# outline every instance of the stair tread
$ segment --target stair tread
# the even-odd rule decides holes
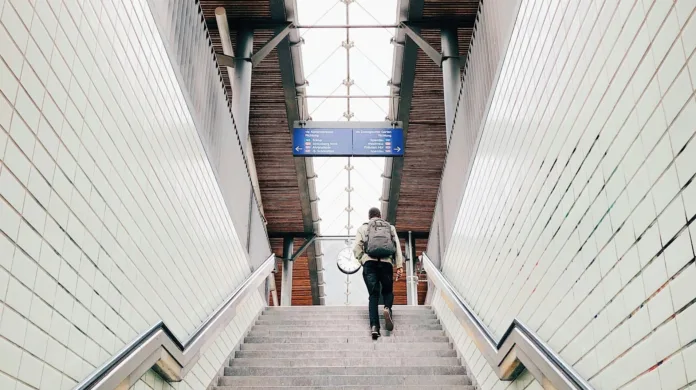
[[[439,342],[419,343],[415,342],[407,343],[377,343],[346,343],[338,344],[316,343],[245,343],[241,345],[241,350],[335,350],[402,350],[451,349],[451,345],[447,342]]]
[[[247,376],[270,375],[290,377],[318,375],[323,376],[358,375],[394,375],[403,376],[426,375],[466,375],[466,369],[460,365],[441,366],[355,366],[341,367],[325,366],[291,367],[241,367],[237,366],[225,367],[224,371],[225,375],[240,376]]]
[[[453,349],[430,350],[414,350],[329,350],[275,350],[262,351],[244,350],[236,351],[236,358],[290,358],[294,359],[301,358],[318,358],[371,357],[379,358],[402,357],[412,358],[435,357],[457,357],[456,353]]]
[[[246,337],[244,342],[249,344],[256,343],[298,344],[333,344],[356,343],[360,344],[375,343],[398,343],[421,342],[449,342],[448,336],[400,336],[397,334],[389,336],[383,336],[376,340],[372,340],[369,333],[367,331],[364,336],[354,336],[316,337],[274,337],[270,336],[252,337]]]
[[[266,317],[280,317],[303,316],[330,317],[332,316],[339,317],[364,316],[369,316],[369,312],[366,310],[361,311],[348,312],[332,311],[309,311],[301,312],[279,311],[265,311],[261,313],[261,316]],[[429,311],[393,311],[392,316],[411,317],[436,317],[436,313]],[[379,311],[378,316],[383,317],[383,313]]]
[[[326,325],[314,324],[315,325],[302,324],[282,324],[282,323],[273,325],[267,324],[255,324],[252,330],[321,330],[325,331],[330,330],[350,330],[363,329],[367,327],[367,325],[363,323],[355,323],[336,324],[332,323],[328,324],[321,322]],[[442,325],[437,323],[427,324],[421,324],[399,323],[397,329],[410,330],[443,330]]]
[[[471,385],[471,379],[466,375],[352,375],[331,375],[287,376],[268,375],[266,376],[225,376],[220,378],[220,386],[248,386],[252,385],[268,387],[277,386],[344,386],[348,385],[357,386],[391,386],[408,385],[412,386],[423,385]]]
[[[324,316],[349,317],[365,316],[366,318],[370,314],[366,311],[345,312],[335,311],[298,312],[294,311],[266,311],[262,313],[262,317],[290,317],[294,316],[301,317],[306,317],[307,315],[314,314]],[[395,311],[391,314],[395,317],[397,316],[406,317],[436,317],[436,313],[429,311]],[[382,318],[384,318],[383,313],[381,312],[377,314]]]
[[[344,357],[332,358],[305,358],[301,359],[293,358],[236,358],[231,360],[231,366],[236,367],[312,367],[395,367],[407,366],[414,361],[412,357],[398,357],[394,356],[387,359],[380,357],[354,357],[348,358]],[[417,361],[419,366],[455,366],[459,365],[459,360],[455,357],[422,357]]]
[[[255,325],[260,326],[302,326],[321,327],[325,325],[329,328],[335,326],[348,326],[359,329],[364,328],[369,326],[369,319],[351,320],[333,320],[329,321],[325,320],[308,320],[304,319],[284,320],[258,320]],[[395,318],[396,325],[419,326],[434,326],[432,325],[442,326],[439,321],[434,319],[413,321],[414,320],[399,320]],[[380,324],[384,324],[384,320],[380,320]]]
[[[289,307],[269,307],[263,310],[266,312],[304,312],[302,313],[311,312],[320,312],[333,311],[345,313],[360,312],[366,311],[368,310],[367,306],[293,306]],[[421,313],[421,312],[428,313],[432,313],[433,309],[429,306],[392,306],[392,311],[410,312]],[[377,309],[381,312],[385,307],[381,306]]]
[[[370,335],[370,329],[357,329],[355,330],[335,330],[331,331],[309,330],[252,330],[247,337],[279,337],[283,338],[298,337],[304,338],[325,337],[321,335],[332,335],[330,337],[364,337]],[[445,337],[444,330],[404,330],[399,328],[390,332],[390,335],[385,337]],[[381,332],[385,333],[386,331]]]
[[[409,386],[411,385],[393,386],[353,386],[347,385],[349,386],[214,386],[211,390],[234,390],[257,389],[272,389],[301,390],[321,390],[325,389],[336,390],[340,389],[351,390],[388,390],[411,389],[449,390],[475,390],[475,386],[471,385],[437,385],[433,386],[421,385]]]

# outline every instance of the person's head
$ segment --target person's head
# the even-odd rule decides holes
[[[369,219],[377,218],[381,218],[381,212],[379,208],[374,207],[369,209]]]

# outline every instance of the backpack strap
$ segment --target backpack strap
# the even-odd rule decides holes
[[[363,252],[364,254],[367,249],[367,237],[368,229],[365,230],[365,235],[363,238]],[[369,222],[364,222],[362,226],[369,226]]]

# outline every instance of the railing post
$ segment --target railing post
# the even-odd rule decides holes
[[[278,295],[275,280],[275,273],[271,273],[268,277],[267,279],[267,283],[268,291],[270,291],[271,298],[273,306],[279,306]],[[268,300],[268,297],[265,298]]]
[[[281,306],[292,306],[292,285],[293,263],[292,259],[293,251],[293,237],[285,237],[283,243],[283,262],[282,271],[281,294]]]

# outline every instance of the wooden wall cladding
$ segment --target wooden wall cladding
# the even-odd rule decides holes
[[[292,306],[312,306],[312,300],[308,264],[308,258],[305,256],[300,256],[295,262],[293,269],[293,277]],[[277,267],[278,271],[275,275],[275,279],[279,302],[281,298],[282,284],[282,240],[276,239],[271,240],[274,252],[277,256]],[[404,274],[400,280],[394,282],[394,294],[395,296],[394,305],[406,305],[407,301],[406,290],[406,275]],[[424,304],[427,291],[427,282],[418,283],[418,299],[419,305]],[[415,240],[416,251],[419,256],[427,247],[427,240],[423,239]],[[294,243],[295,249],[302,245],[302,240],[297,239]],[[422,272],[420,279],[425,281],[426,275]],[[402,251],[404,248],[404,242],[402,239]],[[268,302],[272,302],[270,296]]]

